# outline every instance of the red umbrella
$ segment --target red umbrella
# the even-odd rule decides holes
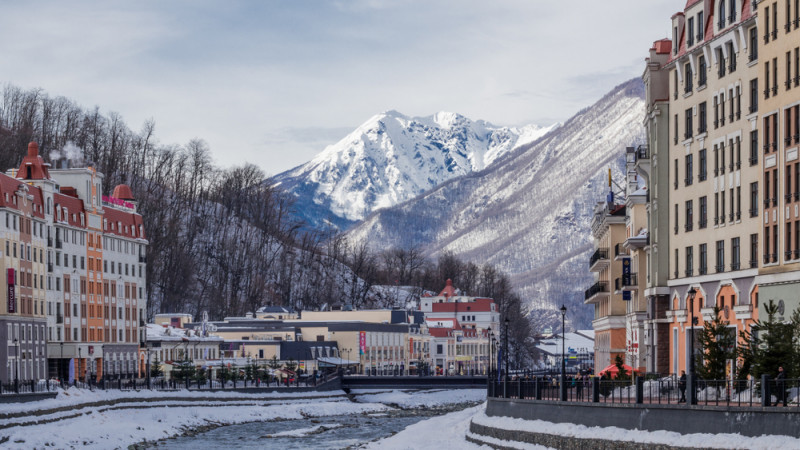
[[[614,378],[618,375],[619,370],[616,365],[612,364],[607,367],[598,373],[598,375],[603,376],[606,372]],[[626,364],[623,364],[623,367],[628,374],[631,374],[636,371],[630,366]]]

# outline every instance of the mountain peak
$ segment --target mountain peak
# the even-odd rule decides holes
[[[347,222],[360,220],[377,209],[389,207],[408,200],[453,178],[482,170],[504,154],[541,136],[549,129],[537,127],[520,129],[505,127],[495,127],[483,121],[473,121],[458,113],[442,111],[427,117],[409,117],[395,110],[389,110],[373,116],[337,143],[330,145],[310,162],[275,177],[276,184],[280,185],[297,195],[299,204],[318,211],[321,206]],[[318,222],[319,218],[306,217],[312,223]]]

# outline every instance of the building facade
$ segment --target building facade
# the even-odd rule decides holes
[[[760,45],[758,60],[763,89],[763,96],[759,110],[763,156],[764,202],[762,212],[762,263],[758,275],[760,301],[758,306],[761,317],[766,317],[764,307],[771,299],[778,307],[778,320],[789,320],[791,315],[800,305],[800,299],[797,295],[800,284],[800,160],[797,155],[800,144],[800,5],[794,0],[758,1],[759,29],[758,38],[764,40]]]
[[[135,377],[139,363],[139,343],[144,340],[143,322],[144,298],[144,255],[147,243],[141,216],[136,213],[129,187],[120,185],[110,197],[102,196],[102,175],[92,167],[53,170],[38,154],[38,144],[31,143],[20,167],[2,176],[0,183],[11,229],[5,235],[8,250],[4,261],[13,272],[6,271],[7,289],[2,299],[7,316],[30,317],[24,327],[4,327],[9,339],[20,358],[19,371],[8,369],[2,378],[3,382],[18,377],[23,380],[53,377],[72,380],[103,377],[106,360],[119,361],[116,376]],[[7,365],[13,369],[16,358],[7,358]]]

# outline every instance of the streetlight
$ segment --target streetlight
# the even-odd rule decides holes
[[[503,382],[504,398],[508,398],[507,383],[508,385],[508,372],[509,368],[508,357],[508,346],[509,324],[509,320],[507,317],[504,322],[505,324],[505,329],[504,352],[504,365]]]
[[[491,360],[492,356],[492,350],[491,346],[492,332],[491,327],[488,327],[486,332],[487,342],[487,350],[489,350],[489,356],[487,372],[487,381],[491,380],[491,376],[492,364]]]
[[[695,320],[694,313],[694,300],[697,292],[694,287],[691,287],[688,292],[689,298],[689,303],[691,318],[690,332],[691,336],[690,349],[689,377],[690,391],[691,395],[690,400],[690,404],[696,404],[695,387],[695,363],[694,340],[695,342],[694,331]]]
[[[566,401],[567,397],[565,373],[565,317],[567,310],[566,306],[562,304],[560,310],[562,317],[562,343],[561,374],[560,393],[561,401]]]
[[[19,338],[14,338],[13,342],[16,348],[16,373],[15,384],[17,387],[19,383],[20,373],[19,375],[20,370],[19,365],[20,367],[20,343],[18,339]]]

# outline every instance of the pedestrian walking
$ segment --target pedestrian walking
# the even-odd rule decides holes
[[[778,406],[778,403],[782,403],[785,408],[786,404],[786,397],[785,382],[786,378],[784,370],[782,366],[778,368],[778,372],[775,378],[777,394],[777,398],[775,404],[772,406]]]
[[[685,403],[686,399],[685,395],[686,389],[687,379],[685,371],[681,371],[681,376],[678,383],[678,386],[681,393],[681,396],[679,400],[679,403]]]

